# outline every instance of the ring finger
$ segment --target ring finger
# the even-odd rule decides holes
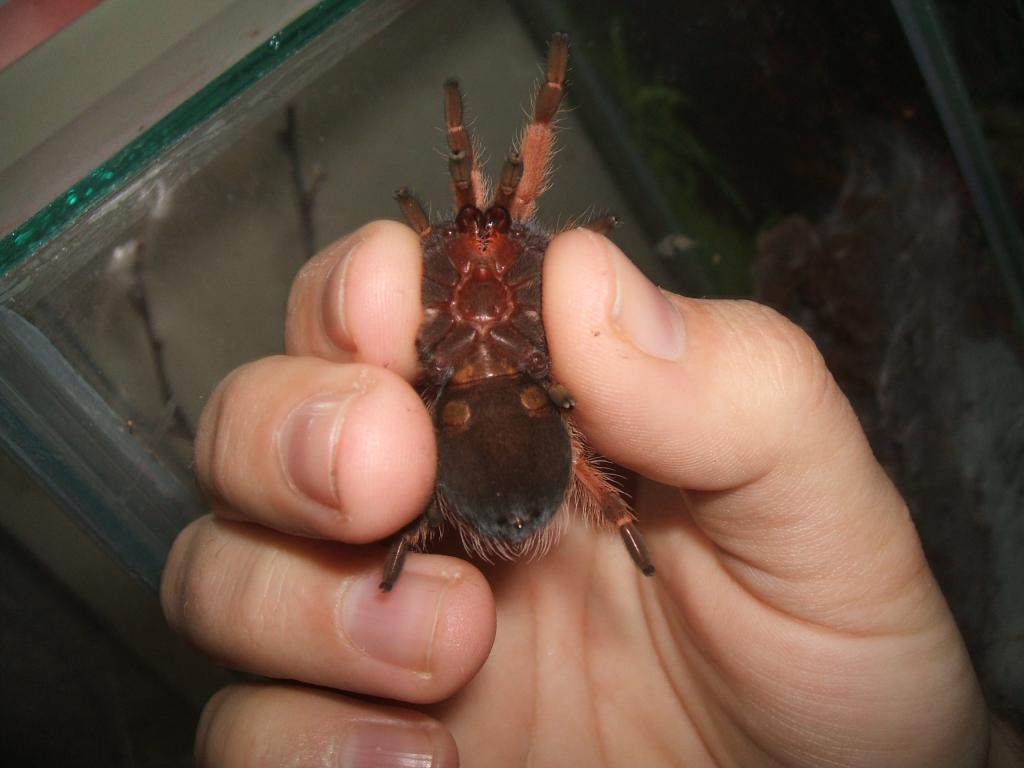
[[[382,551],[289,536],[263,528],[207,516],[192,523],[176,540],[165,569],[161,597],[169,623],[205,652],[229,665],[259,674],[418,703],[443,699],[465,684],[482,665],[494,639],[495,615],[491,591],[479,571],[463,561],[437,555],[413,555],[408,558],[399,588],[387,594],[378,589]]]

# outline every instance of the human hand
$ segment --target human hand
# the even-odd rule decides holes
[[[854,415],[807,336],[775,313],[749,302],[690,300],[661,294],[606,239],[582,230],[559,235],[549,247],[544,276],[544,317],[556,378],[577,397],[576,420],[597,451],[638,474],[634,501],[658,574],[642,577],[613,531],[573,526],[544,559],[484,568],[442,555],[410,555],[399,583],[390,595],[377,590],[385,549],[367,544],[393,533],[420,514],[432,490],[436,458],[431,421],[409,381],[415,374],[414,338],[419,321],[419,241],[407,227],[383,222],[365,227],[309,262],[293,285],[286,336],[288,355],[246,365],[222,382],[203,414],[196,446],[196,471],[214,512],[187,527],[168,559],[161,596],[170,623],[205,651],[236,668],[305,684],[237,684],[219,693],[207,707],[196,739],[201,765],[456,765],[485,765],[618,765],[979,766],[987,760],[989,718],[961,638],[926,563],[905,505],[872,455]],[[392,699],[390,707],[327,689]]]

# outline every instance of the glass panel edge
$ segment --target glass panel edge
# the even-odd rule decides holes
[[[0,240],[0,277],[51,239],[67,225],[119,188],[148,162],[184,136],[196,125],[302,48],[327,28],[361,5],[364,0],[324,0],[269,37],[252,51],[103,163]]]

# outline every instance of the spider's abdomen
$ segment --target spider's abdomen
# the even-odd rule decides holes
[[[435,417],[438,440],[438,488],[452,516],[488,540],[516,544],[524,541],[545,526],[562,503],[572,472],[572,454],[569,431],[562,417],[543,388],[523,375],[510,375],[446,387],[435,407]]]

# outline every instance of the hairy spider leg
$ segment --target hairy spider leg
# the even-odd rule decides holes
[[[640,532],[635,523],[634,515],[620,494],[584,455],[579,455],[574,462],[574,479],[585,493],[597,504],[601,514],[607,522],[613,523],[617,526],[623,541],[632,560],[645,576],[651,576],[656,572],[648,550]]]
[[[535,101],[532,118],[523,131],[519,144],[519,153],[523,166],[522,175],[517,186],[509,211],[514,220],[527,220],[533,216],[537,199],[545,190],[548,167],[554,136],[553,121],[562,99],[568,58],[568,36],[563,33],[556,33],[550,42],[546,68],[546,80],[540,88]]]
[[[436,493],[431,499],[425,511],[411,523],[395,538],[390,547],[384,565],[382,577],[379,587],[383,592],[391,592],[403,569],[407,553],[410,549],[417,550],[442,523],[443,517],[438,506]]]
[[[447,140],[450,151],[449,160],[449,168],[453,186],[454,209],[458,211],[467,206],[475,206],[483,211],[486,185],[474,151],[472,138],[464,122],[464,104],[459,82],[455,79],[450,79],[444,83],[444,106]]]

